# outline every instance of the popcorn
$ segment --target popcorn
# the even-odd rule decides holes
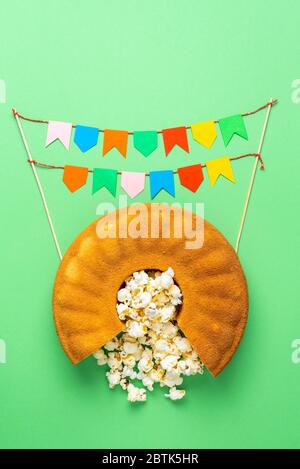
[[[127,377],[132,379],[132,380],[136,379],[137,375],[136,371],[133,370],[133,368],[127,365],[125,365],[122,371],[122,377],[125,378]]]
[[[137,353],[139,349],[139,344],[136,342],[129,342],[127,341],[123,343],[123,347],[124,351],[128,354],[133,354],[133,355]]]
[[[125,320],[126,316],[126,314],[128,311],[128,306],[123,303],[118,303],[116,307],[117,312],[120,319],[121,320]]]
[[[180,352],[185,353],[192,351],[192,348],[188,340],[189,339],[187,339],[183,337],[177,337],[179,336],[175,337],[174,337],[173,341],[176,346]]]
[[[97,359],[97,364],[99,365],[103,365],[107,363],[107,357],[103,350],[104,349],[101,349],[97,351],[92,355]]]
[[[153,297],[154,300],[157,306],[161,307],[165,305],[168,301],[168,296],[163,292],[161,292],[159,293]]]
[[[148,282],[149,278],[147,274],[143,271],[139,272],[135,272],[133,275],[133,277],[137,283],[137,284],[142,285],[146,285]]]
[[[152,299],[152,294],[146,291],[140,295],[140,300],[139,307],[144,308],[148,306]]]
[[[136,387],[132,384],[129,384],[127,388],[128,392],[128,400],[132,402],[141,401],[146,401],[146,393],[145,389]]]
[[[197,373],[203,374],[203,371],[201,372],[202,367],[200,366],[202,365],[195,360],[190,359],[192,358],[188,358],[185,360],[186,364],[186,368],[183,373],[183,374],[187,376],[195,375]]]
[[[149,391],[153,391],[153,383],[154,383],[150,376],[146,375],[142,378],[142,382],[144,386],[148,388]]]
[[[172,400],[181,399],[185,394],[185,390],[179,390],[175,387],[182,384],[184,376],[203,374],[204,366],[197,354],[193,349],[187,338],[183,336],[176,323],[176,315],[182,302],[182,294],[179,287],[174,282],[174,270],[170,268],[164,272],[146,271],[136,272],[126,280],[124,285],[117,294],[117,301],[116,310],[119,317],[125,324],[125,329],[122,334],[107,342],[103,348],[93,353],[98,365],[106,365],[110,368],[106,375],[110,389],[119,384],[123,390],[127,390],[129,402],[146,401],[148,391],[152,391],[155,383],[159,383],[161,387],[167,386],[171,390],[165,396]],[[141,382],[144,388],[140,388],[132,384],[133,379]]]
[[[175,312],[175,306],[173,305],[168,305],[170,306],[166,306],[160,309],[159,312],[161,322],[165,323],[169,321],[174,318]]]
[[[174,282],[172,277],[168,271],[163,273],[162,272],[160,283],[163,289],[168,289],[172,286]]]
[[[111,370],[117,370],[122,367],[122,359],[120,354],[115,352],[111,352],[108,354],[108,358],[107,363]]]
[[[136,321],[129,321],[131,320],[127,321],[126,325],[128,332],[128,333],[131,337],[136,338],[142,337],[146,334],[147,330],[147,327],[141,323]]]
[[[167,355],[166,357],[161,360],[161,365],[164,370],[169,371],[170,371],[177,366],[177,364],[178,360],[177,360],[176,356],[172,355]]]
[[[119,371],[110,371],[106,373],[107,378],[109,383],[109,387],[112,388],[113,388],[120,383],[121,376]]]
[[[176,335],[178,331],[178,327],[171,322],[167,322],[162,325],[161,332],[161,336],[165,338],[174,338]]]
[[[119,339],[115,338],[111,340],[104,345],[104,348],[109,351],[113,351],[117,349],[119,344],[118,345],[118,340]]]
[[[169,267],[166,272],[166,274],[171,275],[169,276],[174,277],[175,274],[173,269],[170,267]]]
[[[127,390],[127,388],[129,384],[129,380],[124,378],[123,377],[120,381],[120,383],[119,383],[123,390]]]
[[[185,391],[183,390],[179,390],[175,388],[177,387],[172,387],[167,395],[166,393],[165,395],[166,397],[171,399],[172,400],[178,400],[183,398],[185,394]]]
[[[157,316],[158,312],[158,311],[154,302],[150,302],[150,303],[145,309],[145,315],[151,319],[153,319]]]
[[[169,294],[174,298],[181,298],[182,296],[181,292],[178,286],[174,284],[170,287],[169,292]]]
[[[119,290],[117,297],[119,302],[121,303],[125,303],[130,301],[131,299],[131,295],[130,291],[126,288],[123,288]]]
[[[183,379],[180,375],[176,370],[171,370],[173,371],[167,371],[163,377],[161,381],[161,386],[165,385],[169,387],[172,387],[177,385],[181,385],[183,381]]]
[[[163,339],[159,339],[154,345],[155,350],[159,352],[169,352],[170,347],[169,346],[169,342],[167,340]]]
[[[149,376],[153,382],[161,382],[162,379],[164,375],[164,370],[160,367],[156,368],[154,368],[150,371]]]
[[[124,360],[122,360],[124,364],[132,368],[134,368],[135,364],[136,364],[136,360],[134,356],[132,355],[127,355],[122,359]]]
[[[152,369],[154,364],[151,359],[150,359],[147,357],[142,357],[138,364],[138,368],[139,370],[144,372],[147,373]]]

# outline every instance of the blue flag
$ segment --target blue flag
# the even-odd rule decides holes
[[[148,174],[150,174],[150,185],[151,197],[152,199],[163,189],[168,192],[168,193],[174,197],[175,197],[174,175],[172,170],[165,170],[163,171],[152,171]]]
[[[74,137],[74,141],[81,151],[84,152],[88,151],[91,148],[97,144],[99,132],[98,128],[79,125],[77,125],[76,128]]]

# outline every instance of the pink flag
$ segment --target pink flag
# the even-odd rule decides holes
[[[136,197],[138,194],[144,190],[145,182],[145,173],[137,172],[122,172],[121,175],[121,186],[126,193],[132,198]]]
[[[46,140],[46,146],[47,146],[57,139],[61,141],[61,142],[65,147],[65,148],[69,150],[70,141],[72,129],[72,125],[71,123],[55,121],[49,121],[48,126],[48,128]]]

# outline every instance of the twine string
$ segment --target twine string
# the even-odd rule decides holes
[[[252,111],[251,111],[241,114],[244,118],[245,117],[255,114],[268,107],[275,105],[278,101],[277,99],[272,100],[274,101],[270,101],[256,109]],[[37,119],[31,118],[23,115],[19,113],[14,109],[13,108],[13,113],[15,117],[18,116],[19,118],[29,122],[47,124],[49,123],[49,120]],[[186,125],[188,126],[183,126],[187,129],[191,129],[191,125]],[[128,131],[128,134],[131,135],[135,132],[132,131]],[[104,132],[104,129],[98,129],[99,132]],[[214,124],[219,122],[218,118],[217,120],[214,120]],[[162,133],[162,130],[158,130],[157,133],[160,134]],[[73,129],[74,128],[78,127],[76,125],[72,125]]]
[[[264,171],[264,164],[261,155],[258,153],[246,153],[248,154],[244,154],[229,158],[230,161],[234,161],[242,159],[248,157],[255,157],[260,163],[260,169]],[[41,167],[48,169],[57,169],[64,170],[66,166],[44,163],[40,162],[33,159],[27,159],[28,163]],[[207,166],[206,163],[200,163],[201,167],[204,168]],[[88,169],[89,174],[94,172],[94,170],[92,169]],[[174,170],[173,173],[174,175],[178,174],[178,170]],[[120,175],[122,174],[122,171],[117,171],[117,174]],[[149,176],[150,174],[151,173],[147,172],[146,171],[145,176]]]

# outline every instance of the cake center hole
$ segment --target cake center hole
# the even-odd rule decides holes
[[[99,365],[108,364],[109,370],[106,375],[111,388],[119,385],[128,392],[128,400],[133,402],[146,400],[146,389],[151,392],[156,382],[169,391],[164,395],[173,400],[180,400],[185,394],[185,390],[176,388],[183,383],[183,376],[189,376],[203,373],[203,364],[188,340],[179,328],[176,319],[184,300],[180,287],[176,284],[174,270],[170,266],[166,271],[152,270],[144,270],[135,272],[126,279],[117,293],[116,308],[119,319],[124,322],[124,330],[121,334],[107,342],[104,347],[94,354]],[[143,387],[137,386],[141,383]]]

